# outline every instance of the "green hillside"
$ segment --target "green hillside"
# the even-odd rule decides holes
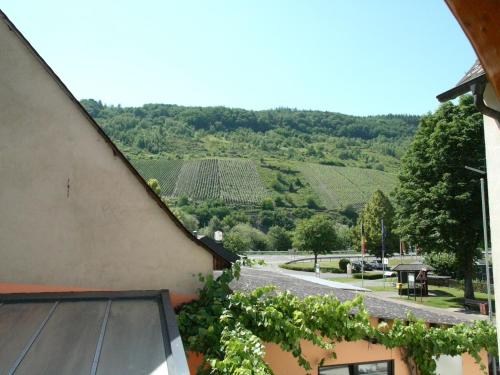
[[[397,179],[395,175],[374,170],[370,170],[350,167],[342,167],[322,165],[308,163],[302,165],[300,169],[312,188],[320,198],[323,205],[329,209],[336,209],[351,205],[359,208],[368,200],[375,190],[379,189],[388,194],[394,189]]]
[[[305,162],[383,170],[394,173],[398,170],[401,157],[406,150],[418,125],[419,117],[411,115],[354,116],[331,112],[289,109],[283,108],[260,111],[221,107],[190,107],[162,104],[149,104],[139,107],[108,106],[91,99],[81,101],[84,106],[116,144],[132,159],[152,158],[159,159],[179,159],[188,160],[210,158],[242,158],[256,160],[263,158],[279,161]]]
[[[199,204],[215,199],[230,204],[257,207],[268,196],[276,207],[287,209],[299,208],[341,210],[348,206],[361,207],[377,188],[387,193],[394,188],[401,158],[408,147],[418,126],[419,116],[394,114],[360,117],[331,112],[281,108],[259,111],[222,107],[191,107],[163,104],[147,104],[141,107],[108,106],[89,98],[81,102],[103,129],[139,170],[145,179],[154,178],[159,179],[163,195],[170,198],[186,196]],[[169,204],[176,204],[174,198]]]
[[[239,159],[208,159],[184,161],[180,160],[163,160],[132,160],[134,165],[145,179],[156,178],[160,183],[162,194],[168,197],[180,197],[185,196],[196,201],[201,201],[211,199],[220,199],[229,204],[259,205],[265,197],[269,195],[264,186],[253,162],[249,160]]]
[[[219,199],[229,204],[250,205],[259,206],[266,197],[286,197],[286,203],[293,206],[305,206],[308,197],[313,197],[322,206],[331,210],[342,209],[349,205],[356,207],[362,206],[377,188],[389,193],[396,185],[396,176],[384,172],[359,168],[330,166],[311,163],[289,162],[286,165],[266,162],[260,164],[248,159],[220,159],[212,158],[198,160],[133,160],[132,162],[146,180],[153,178],[158,179],[164,196],[177,198],[185,196],[195,201],[202,201],[210,199]]]

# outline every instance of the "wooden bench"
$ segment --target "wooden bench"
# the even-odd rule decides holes
[[[478,310],[482,313],[481,314],[487,315],[488,313],[488,306],[487,302],[483,301],[476,300],[470,299],[464,299],[464,306],[466,310],[472,310],[470,309]]]

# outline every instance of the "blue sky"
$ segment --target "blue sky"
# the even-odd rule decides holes
[[[279,107],[326,110],[359,115],[390,113],[409,113],[420,114],[437,109],[436,95],[454,85],[475,61],[475,53],[443,0],[415,1],[301,0],[122,1],[0,1],[1,8],[66,84],[76,97],[101,99],[104,103],[128,106],[149,103],[168,103],[186,105],[221,105],[251,109],[265,109]]]

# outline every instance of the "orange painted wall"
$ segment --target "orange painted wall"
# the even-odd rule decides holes
[[[366,341],[359,341],[355,342],[343,342],[338,344],[334,350],[337,355],[337,359],[328,358],[328,352],[321,349],[308,342],[302,342],[303,353],[310,363],[312,367],[311,374],[317,374],[320,361],[325,358],[324,362],[324,366],[338,364],[344,364],[375,361],[394,360],[395,368],[395,374],[402,375],[410,375],[401,357],[400,351],[396,349],[388,349],[381,345],[376,344],[372,344]],[[285,375],[306,374],[306,371],[297,364],[297,360],[289,353],[283,351],[276,344],[268,344],[266,347],[266,360],[274,371],[276,375]]]
[[[395,374],[400,375],[410,375],[398,349],[388,349],[381,345],[371,344],[365,341],[358,341],[356,342],[344,342],[337,345],[335,351],[337,355],[337,359],[325,359],[324,366],[339,364],[346,364],[375,361],[394,360],[395,369]],[[307,372],[297,364],[297,360],[289,353],[282,350],[276,344],[266,344],[266,355],[265,359],[274,371],[276,375],[305,375]],[[319,363],[328,353],[322,350],[308,342],[303,342],[302,345],[304,354],[309,361],[313,368],[310,374],[318,374],[318,367]],[[479,366],[470,355],[466,354],[463,357],[463,375],[484,375]],[[189,352],[187,357],[191,375],[195,375],[198,368],[201,364],[203,359],[202,355],[198,353]],[[482,362],[487,365],[487,354],[484,350],[481,354]]]
[[[463,374],[466,375],[472,374],[473,375],[480,374],[484,374],[480,369],[480,367],[475,361],[469,354],[464,354],[462,357]],[[482,364],[483,363],[487,368],[488,360],[488,355],[487,353],[484,349],[481,353]]]
[[[398,349],[387,349],[382,345],[374,344],[364,341],[358,341],[356,342],[343,342],[337,345],[334,350],[337,355],[337,359],[328,358],[328,352],[321,349],[308,342],[303,342],[302,345],[304,355],[309,361],[312,367],[311,374],[318,374],[318,367],[321,360],[325,358],[323,365],[326,366],[330,365],[358,363],[374,361],[394,360],[395,374],[400,375],[410,375],[407,367]],[[276,344],[268,344],[266,347],[266,360],[273,370],[276,375],[305,375],[307,372],[298,365],[296,359],[289,353],[283,351]],[[473,358],[466,354],[463,357],[463,375],[483,375],[479,365],[476,364]],[[483,351],[482,355],[483,363],[487,364],[487,354]]]

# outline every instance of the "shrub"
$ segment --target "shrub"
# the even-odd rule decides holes
[[[339,260],[339,267],[341,271],[346,272],[347,270],[347,265],[350,264],[350,260],[345,258],[343,258]]]
[[[353,274],[353,277],[357,279],[361,279],[372,280],[384,278],[382,273],[364,273],[363,275],[360,273],[355,273],[357,274]]]
[[[449,276],[456,277],[458,267],[456,258],[455,254],[442,252],[431,252],[424,255],[424,263],[431,266],[435,269],[433,272],[438,275],[445,276]]]

